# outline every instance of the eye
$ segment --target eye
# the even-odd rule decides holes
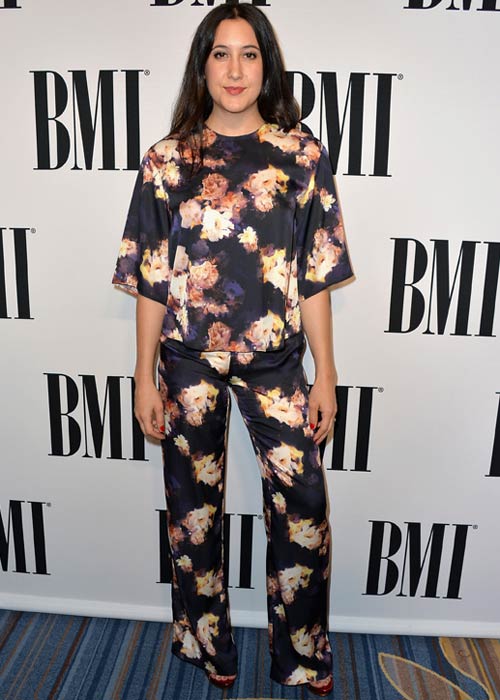
[[[252,60],[257,58],[257,53],[252,51],[248,52],[247,51],[244,55]]]
[[[219,58],[219,57],[227,55],[226,54],[226,52],[219,50],[218,50],[214,52],[213,55],[215,58]]]

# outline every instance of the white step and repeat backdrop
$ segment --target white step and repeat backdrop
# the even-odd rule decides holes
[[[327,145],[336,177],[357,281],[332,292],[340,407],[335,440],[329,439],[324,452],[333,530],[332,630],[398,633],[500,636],[498,513],[500,490],[500,392],[497,297],[500,259],[499,217],[500,101],[500,2],[481,0],[262,0],[259,4],[276,27],[305,124]],[[1,131],[0,283],[1,383],[0,599],[4,608],[161,620],[170,619],[170,591],[161,454],[158,444],[145,443],[133,420],[131,401],[135,352],[133,299],[110,284],[138,163],[146,148],[166,133],[193,31],[213,3],[188,0],[68,1],[0,0],[2,126]],[[266,626],[264,548],[260,478],[250,441],[234,401],[229,434],[226,534],[229,542],[230,599],[234,624]],[[309,349],[304,360],[309,381],[315,377]]]

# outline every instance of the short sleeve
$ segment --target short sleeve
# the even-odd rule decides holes
[[[168,241],[170,224],[168,205],[168,196],[163,185],[160,172],[153,163],[148,150],[141,163],[134,187],[112,283],[135,295],[139,294],[166,305],[168,292],[169,274]]]
[[[324,145],[317,141],[321,151],[315,167],[304,187],[297,196],[296,225],[297,265],[299,299],[305,299],[332,285],[349,278],[353,275],[348,253],[342,217],[334,178],[327,150]]]

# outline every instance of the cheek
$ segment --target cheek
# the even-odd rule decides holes
[[[216,72],[210,69],[206,69],[205,74],[205,79],[207,90],[212,96],[217,89],[218,82]]]
[[[258,65],[260,66],[255,66],[253,72],[254,81],[262,87],[263,81],[263,69],[262,65]]]
[[[207,84],[208,83],[212,82],[213,78],[213,72],[212,68],[207,65],[205,67],[204,73]]]
[[[217,79],[218,71],[218,66],[209,60],[205,65],[205,71],[204,71],[207,83],[213,82]]]

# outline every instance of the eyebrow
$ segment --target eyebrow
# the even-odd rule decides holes
[[[242,49],[253,48],[259,50],[260,50],[258,46],[253,45],[249,44],[251,45],[246,45],[241,47]],[[229,48],[228,46],[220,44],[217,45],[212,47],[212,50],[216,48]]]

